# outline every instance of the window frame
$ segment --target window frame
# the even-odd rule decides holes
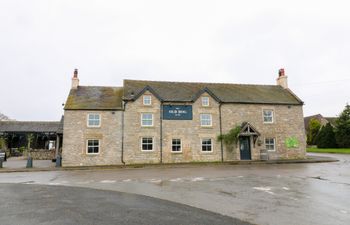
[[[152,96],[150,95],[143,95],[143,105],[148,106],[152,105]],[[149,97],[149,104],[146,104],[145,101],[146,97]]]
[[[140,140],[140,148],[142,152],[153,152],[154,150],[155,144],[154,137],[144,136],[146,137],[141,137]],[[143,139],[146,139],[147,138],[152,140],[152,149],[150,150],[144,150],[143,147]]]
[[[263,122],[265,124],[273,124],[275,120],[274,118],[275,114],[274,116],[274,110],[272,109],[264,109],[262,110]],[[271,121],[265,121],[265,111],[270,111],[271,113]]]
[[[145,112],[146,113],[141,113],[141,127],[153,127],[154,125],[154,114],[153,113],[149,113]],[[143,120],[143,115],[145,115],[146,114],[150,114],[151,115],[151,119],[152,123],[151,125],[145,125],[143,124],[144,118]]]
[[[182,153],[182,142],[181,138],[172,138],[171,143],[171,152],[174,153]],[[180,151],[174,151],[173,149],[174,145],[173,141],[175,140],[179,140],[180,142],[180,144],[176,146],[179,146],[180,147]]]
[[[205,96],[201,97],[201,102],[203,107],[209,107],[210,105],[210,100],[208,96]],[[204,99],[207,99],[207,104],[204,104],[205,100],[204,102]]]
[[[209,137],[207,138],[201,138],[200,142],[201,148],[201,152],[204,153],[212,153],[214,149],[214,145],[213,138],[209,138]],[[203,141],[206,140],[210,140],[211,144],[210,143],[211,149],[210,151],[203,151]]]
[[[270,137],[265,137],[264,141],[264,145],[266,150],[271,152],[275,152],[276,150],[276,138]],[[266,140],[268,139],[273,140],[273,149],[269,149],[268,150],[267,145],[271,145],[270,143],[268,144],[267,144]]]
[[[87,116],[87,127],[92,128],[97,128],[101,127],[102,121],[101,113],[88,113]],[[90,125],[90,115],[94,115],[94,116],[98,115],[99,117],[99,124],[97,125]],[[91,119],[94,121],[96,121],[96,119]]]
[[[86,142],[86,155],[99,155],[101,151],[101,140],[96,138],[97,139],[95,139],[89,138],[91,139],[87,139]],[[98,151],[97,153],[93,152],[94,153],[89,153],[89,141],[98,141],[98,144],[97,148],[98,146]],[[95,146],[90,146],[93,147],[97,147]]]
[[[203,127],[212,127],[212,122],[213,124],[212,118],[212,114],[210,113],[201,113],[200,116],[200,126]],[[204,116],[205,115],[209,115],[210,117],[210,124],[208,125],[201,124],[203,123],[201,122],[205,120],[202,120],[202,116]]]

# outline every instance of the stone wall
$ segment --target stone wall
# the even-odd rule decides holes
[[[33,149],[35,150],[30,150],[28,154],[28,152],[27,150],[23,152],[23,157],[27,158],[29,154],[34,160],[51,160],[55,158],[55,149],[48,150],[46,149]]]
[[[260,150],[265,148],[264,143],[264,138],[275,138],[276,146],[274,151],[268,151],[270,159],[304,158],[306,149],[306,139],[304,131],[304,127],[302,106],[290,105],[292,106],[284,105],[274,105],[252,104],[222,104],[222,117],[223,133],[227,133],[231,128],[242,124],[242,122],[248,122],[252,125],[259,131],[261,135],[259,139],[262,144],[259,147],[258,142],[255,145],[251,139],[252,160],[256,160],[260,159]],[[224,145],[224,150],[225,160],[240,160],[240,154],[238,144],[233,151],[227,149]],[[274,122],[270,124],[263,123],[263,109],[269,109],[274,111]],[[292,137],[296,138],[300,145],[296,148],[286,148],[286,139]]]
[[[64,123],[62,161],[62,166],[82,166],[105,165],[116,165],[121,164],[121,155],[122,115],[122,111],[95,111],[73,110],[66,110],[64,116]],[[101,116],[101,126],[97,128],[92,128],[87,126],[87,119],[88,113],[99,113]],[[87,154],[87,139],[96,139],[100,140],[100,150],[99,154]]]
[[[201,96],[193,103],[193,120],[161,120],[161,102],[149,92],[144,95],[152,95],[152,104],[148,106],[143,105],[143,96],[132,102],[128,102],[125,107],[124,146],[124,160],[126,164],[161,163],[161,149],[162,151],[162,163],[221,161],[221,143],[217,141],[217,137],[220,133],[220,108],[218,103],[205,92],[202,96],[208,96],[210,105],[206,107],[201,106]],[[252,142],[254,138],[250,138],[252,160],[260,160],[260,150],[265,149],[264,138],[275,138],[275,151],[268,151],[270,159],[305,158],[305,137],[302,106],[251,104],[223,104],[221,108],[222,124],[223,133],[227,133],[232,128],[245,122],[249,122],[261,135],[256,143]],[[62,162],[63,166],[121,165],[122,137],[122,111],[93,111],[93,113],[100,113],[102,117],[100,128],[87,128],[87,116],[90,111],[73,110],[65,112]],[[100,153],[96,155],[86,154],[86,140],[92,138],[101,140]],[[240,160],[239,142],[232,150],[223,145],[225,161]],[[141,113],[153,113],[153,127],[141,127]],[[153,151],[141,151],[141,137],[153,137]],[[212,127],[200,127],[200,113],[210,113],[212,117]],[[202,138],[212,138],[213,152],[201,152],[201,142]],[[263,122],[263,109],[274,110],[274,121],[271,125]],[[172,152],[172,142],[174,138],[181,139],[182,152]],[[287,148],[286,143],[287,138],[296,138],[299,144],[297,148]],[[161,121],[162,123],[162,138],[161,135]]]

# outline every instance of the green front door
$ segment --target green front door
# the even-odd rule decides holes
[[[239,138],[240,146],[240,152],[241,160],[251,160],[251,156],[250,141],[250,137],[249,137],[244,136]]]

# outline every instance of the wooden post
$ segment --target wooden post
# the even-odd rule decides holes
[[[55,152],[55,157],[57,160],[59,148],[60,146],[59,147],[60,143],[59,145],[60,141],[60,138],[58,134],[56,136],[56,145],[55,149],[56,147]]]

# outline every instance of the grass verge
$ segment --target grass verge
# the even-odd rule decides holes
[[[319,148],[307,148],[307,152],[322,153],[331,153],[346,154],[350,154],[350,148],[327,148],[323,149]]]

